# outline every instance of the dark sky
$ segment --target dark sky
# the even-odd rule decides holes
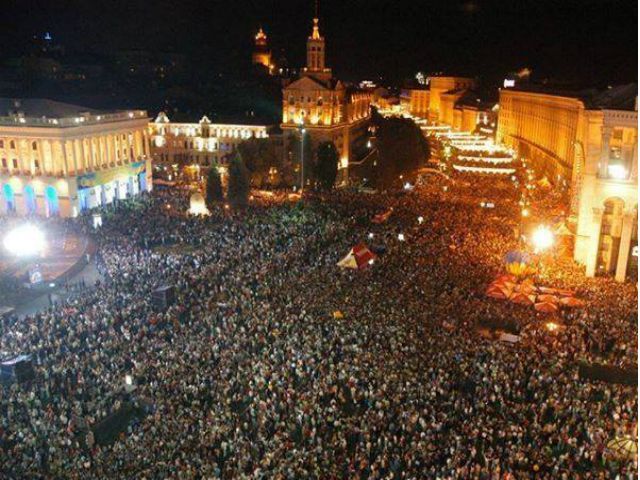
[[[396,81],[417,71],[454,71],[485,77],[502,77],[505,72],[528,65],[538,77],[551,77],[588,83],[637,81],[637,5],[636,1],[556,0],[441,0],[320,0],[321,30],[328,42],[328,62],[339,75],[353,80],[373,77],[378,73]],[[273,46],[284,49],[292,65],[300,65],[304,59],[304,42],[309,32],[314,9],[312,0],[239,0],[233,1],[153,0],[3,0],[4,21],[0,36],[4,52],[16,52],[31,33],[50,31],[56,40],[68,47],[106,51],[137,48],[171,50],[187,53],[222,70],[234,70],[250,56],[251,38],[258,25],[263,24]]]

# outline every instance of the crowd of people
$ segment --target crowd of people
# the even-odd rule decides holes
[[[502,270],[504,253],[518,246],[514,233],[518,194],[511,182],[481,179],[453,182],[434,176],[413,191],[363,194],[344,191],[306,199],[304,203],[256,201],[242,211],[214,208],[210,217],[186,216],[187,194],[164,191],[105,215],[96,239],[101,283],[78,298],[26,318],[2,320],[0,346],[3,355],[32,354],[37,377],[32,382],[7,385],[0,392],[0,478],[275,479],[574,479],[637,478],[637,460],[621,459],[605,448],[610,439],[626,435],[637,438],[637,395],[635,387],[589,381],[578,376],[578,361],[598,362],[621,367],[637,365],[637,286],[602,278],[587,280],[576,265],[551,257],[542,259],[545,284],[575,289],[586,302],[585,308],[555,314],[556,331],[545,329],[549,314],[485,297],[485,286]],[[340,270],[335,263],[359,241],[384,247],[385,252],[367,271]],[[109,441],[98,439],[95,430],[126,405],[135,405],[137,414],[121,433]],[[489,320],[512,324],[522,340],[516,345],[487,339],[478,332]],[[165,310],[154,305],[151,292],[164,285],[175,287],[175,302]],[[370,219],[393,206],[388,222],[372,226]],[[479,208],[480,200],[494,200],[495,209]],[[80,219],[75,224],[89,235],[92,227]]]

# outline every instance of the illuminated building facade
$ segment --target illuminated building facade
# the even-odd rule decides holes
[[[419,117],[426,118],[429,116],[430,99],[430,90],[425,86],[417,86],[415,87],[402,89],[400,95],[400,101],[405,111],[409,112],[411,115]]]
[[[226,164],[228,157],[242,141],[252,138],[269,138],[268,125],[212,124],[205,115],[198,123],[181,123],[171,122],[165,112],[160,112],[154,121],[149,124],[151,139],[151,154],[154,162],[166,164],[193,164],[207,166],[216,163],[222,165]]]
[[[97,206],[109,204],[118,199],[129,198],[151,188],[151,162],[149,154],[148,119],[146,112],[141,110],[123,111],[100,111],[74,105],[42,99],[0,99],[0,214],[55,216],[71,217]]]
[[[318,144],[324,141],[333,141],[339,155],[339,181],[346,181],[349,162],[354,161],[366,148],[367,130],[370,118],[371,93],[349,88],[340,81],[333,78],[331,69],[325,65],[325,39],[320,35],[318,19],[314,17],[312,34],[307,41],[307,65],[302,70],[300,78],[287,85],[283,91],[282,127],[285,144],[285,153],[290,152],[292,137],[300,135],[300,127],[305,126],[305,141],[311,141],[312,151],[316,149]]]
[[[252,55],[252,63],[255,65],[260,65],[266,68],[271,73],[273,69],[272,59],[272,55],[267,43],[268,39],[262,28],[261,27],[255,37],[255,42],[254,49]]]
[[[435,122],[444,123],[451,125],[453,122],[453,111],[456,101],[464,95],[466,91],[474,88],[476,84],[474,79],[465,77],[443,76],[433,76],[429,78],[430,91],[429,96],[429,119]]]
[[[576,222],[576,235],[574,253],[575,260],[585,265],[587,275],[610,274],[620,281],[637,275],[637,231],[637,179],[638,175],[637,142],[637,84],[632,84],[608,89],[601,93],[587,92],[578,94],[510,89],[501,91],[497,140],[517,150],[521,157],[527,158],[539,174],[554,183],[563,183],[571,186],[571,213]]]

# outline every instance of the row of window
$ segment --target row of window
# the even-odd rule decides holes
[[[16,148],[16,144],[14,140],[9,141],[9,148],[13,150],[17,149]],[[34,150],[34,151],[38,149],[36,140],[31,143],[32,150]],[[5,147],[5,141],[0,139],[0,149],[4,149]]]

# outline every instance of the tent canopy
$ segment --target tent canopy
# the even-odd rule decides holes
[[[365,244],[361,243],[352,248],[347,255],[340,260],[337,265],[342,268],[348,268],[362,270],[373,264],[376,257],[367,247]]]

